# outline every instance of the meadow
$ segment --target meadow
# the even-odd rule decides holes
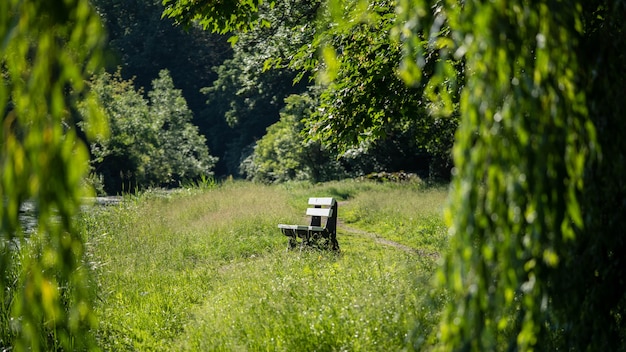
[[[105,350],[132,351],[387,351],[420,348],[437,342],[432,332],[447,296],[435,288],[432,281],[439,259],[446,246],[446,230],[441,216],[447,193],[446,187],[428,187],[421,183],[380,183],[352,180],[319,184],[291,183],[270,186],[245,182],[228,182],[191,187],[171,192],[149,191],[137,196],[126,196],[121,203],[85,213],[81,222],[97,295],[96,311],[100,322],[97,331],[98,344]],[[277,228],[278,223],[307,224],[304,211],[309,196],[331,196],[339,201],[339,222],[338,237],[341,253],[287,249],[287,239]]]

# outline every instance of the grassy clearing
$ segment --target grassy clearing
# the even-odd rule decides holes
[[[278,186],[265,186],[246,183],[226,183],[213,189],[163,194],[145,194],[138,198],[127,198],[121,205],[109,207],[85,216],[84,231],[89,240],[90,255],[99,293],[97,309],[101,322],[98,332],[99,343],[106,350],[206,350],[219,351],[248,350],[252,351],[337,350],[387,351],[405,348],[408,339],[427,335],[438,315],[438,308],[444,298],[432,293],[430,281],[435,265],[433,258],[382,245],[370,237],[340,229],[338,238],[343,253],[285,251],[288,242],[276,227],[277,223],[305,223],[304,211],[308,196],[333,196],[342,201],[338,217],[353,226],[387,235],[392,233],[388,224],[395,224],[397,231],[389,239],[438,251],[446,245],[439,211],[446,190],[426,190],[416,187],[345,181],[315,185],[297,183]],[[407,202],[416,212],[397,210],[392,206],[397,202]],[[405,226],[421,225],[419,235]],[[413,198],[431,199],[421,204]],[[385,201],[392,193],[396,202]],[[399,233],[406,233],[408,238],[400,238]]]

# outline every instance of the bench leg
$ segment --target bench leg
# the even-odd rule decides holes
[[[288,249],[293,249],[297,248],[298,244],[298,243],[295,237],[291,237],[290,235],[288,242]]]
[[[288,250],[292,250],[298,248],[301,250],[306,247],[328,250],[339,252],[340,250],[338,242],[336,238],[336,232],[331,232],[326,230],[322,232],[286,229],[283,229],[283,233],[288,237]]]
[[[332,233],[330,234],[331,250],[338,252],[340,251],[339,245],[336,237],[336,233]]]

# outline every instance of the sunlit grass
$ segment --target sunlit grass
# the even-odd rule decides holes
[[[443,211],[447,197],[447,189],[443,187],[420,188],[412,190],[396,186],[389,186],[376,188],[362,194],[347,205],[342,213],[344,221],[352,225],[380,235],[387,239],[392,240],[411,247],[433,253],[437,252],[446,246],[447,240],[443,217]]]
[[[366,256],[357,251],[337,256],[317,253],[285,253],[223,270],[220,276],[221,287],[195,310],[194,323],[190,325],[179,341],[181,346],[188,350],[234,350],[244,347],[249,350],[386,350],[390,347],[401,348],[407,336],[425,298],[416,287],[418,282],[429,276],[427,272],[417,272],[419,265],[414,257],[391,249],[384,250],[374,249]]]
[[[99,342],[104,350],[264,350],[281,351],[304,350],[397,350],[404,347],[418,325],[426,332],[433,324],[438,313],[429,283],[435,266],[434,258],[379,244],[374,238],[339,229],[340,254],[302,251],[286,251],[287,240],[276,227],[277,223],[302,223],[308,196],[333,196],[341,201],[340,222],[345,215],[351,226],[381,229],[396,218],[408,221],[410,211],[396,212],[392,202],[375,199],[393,191],[396,200],[406,202],[425,215],[415,215],[416,219],[438,218],[437,224],[425,222],[423,236],[437,238],[443,236],[438,211],[411,199],[431,197],[432,207],[440,208],[437,195],[423,196],[430,191],[412,187],[389,186],[367,182],[344,181],[317,185],[298,183],[270,186],[239,182],[225,183],[212,189],[146,194],[139,197],[127,197],[122,204],[85,216],[84,229],[89,241],[90,256],[98,287]],[[438,238],[430,248],[437,251]],[[367,204],[378,204],[375,210]],[[417,243],[408,239],[405,244]]]

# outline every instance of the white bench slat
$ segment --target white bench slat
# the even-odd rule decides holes
[[[316,231],[320,232],[324,230],[324,227],[314,226],[300,225],[296,225],[278,224],[278,228],[283,229],[295,230]]]
[[[309,198],[309,205],[332,206],[333,206],[335,202],[334,198],[330,197],[322,197],[320,198]]]
[[[332,208],[308,208],[305,215],[309,216],[332,217]]]

